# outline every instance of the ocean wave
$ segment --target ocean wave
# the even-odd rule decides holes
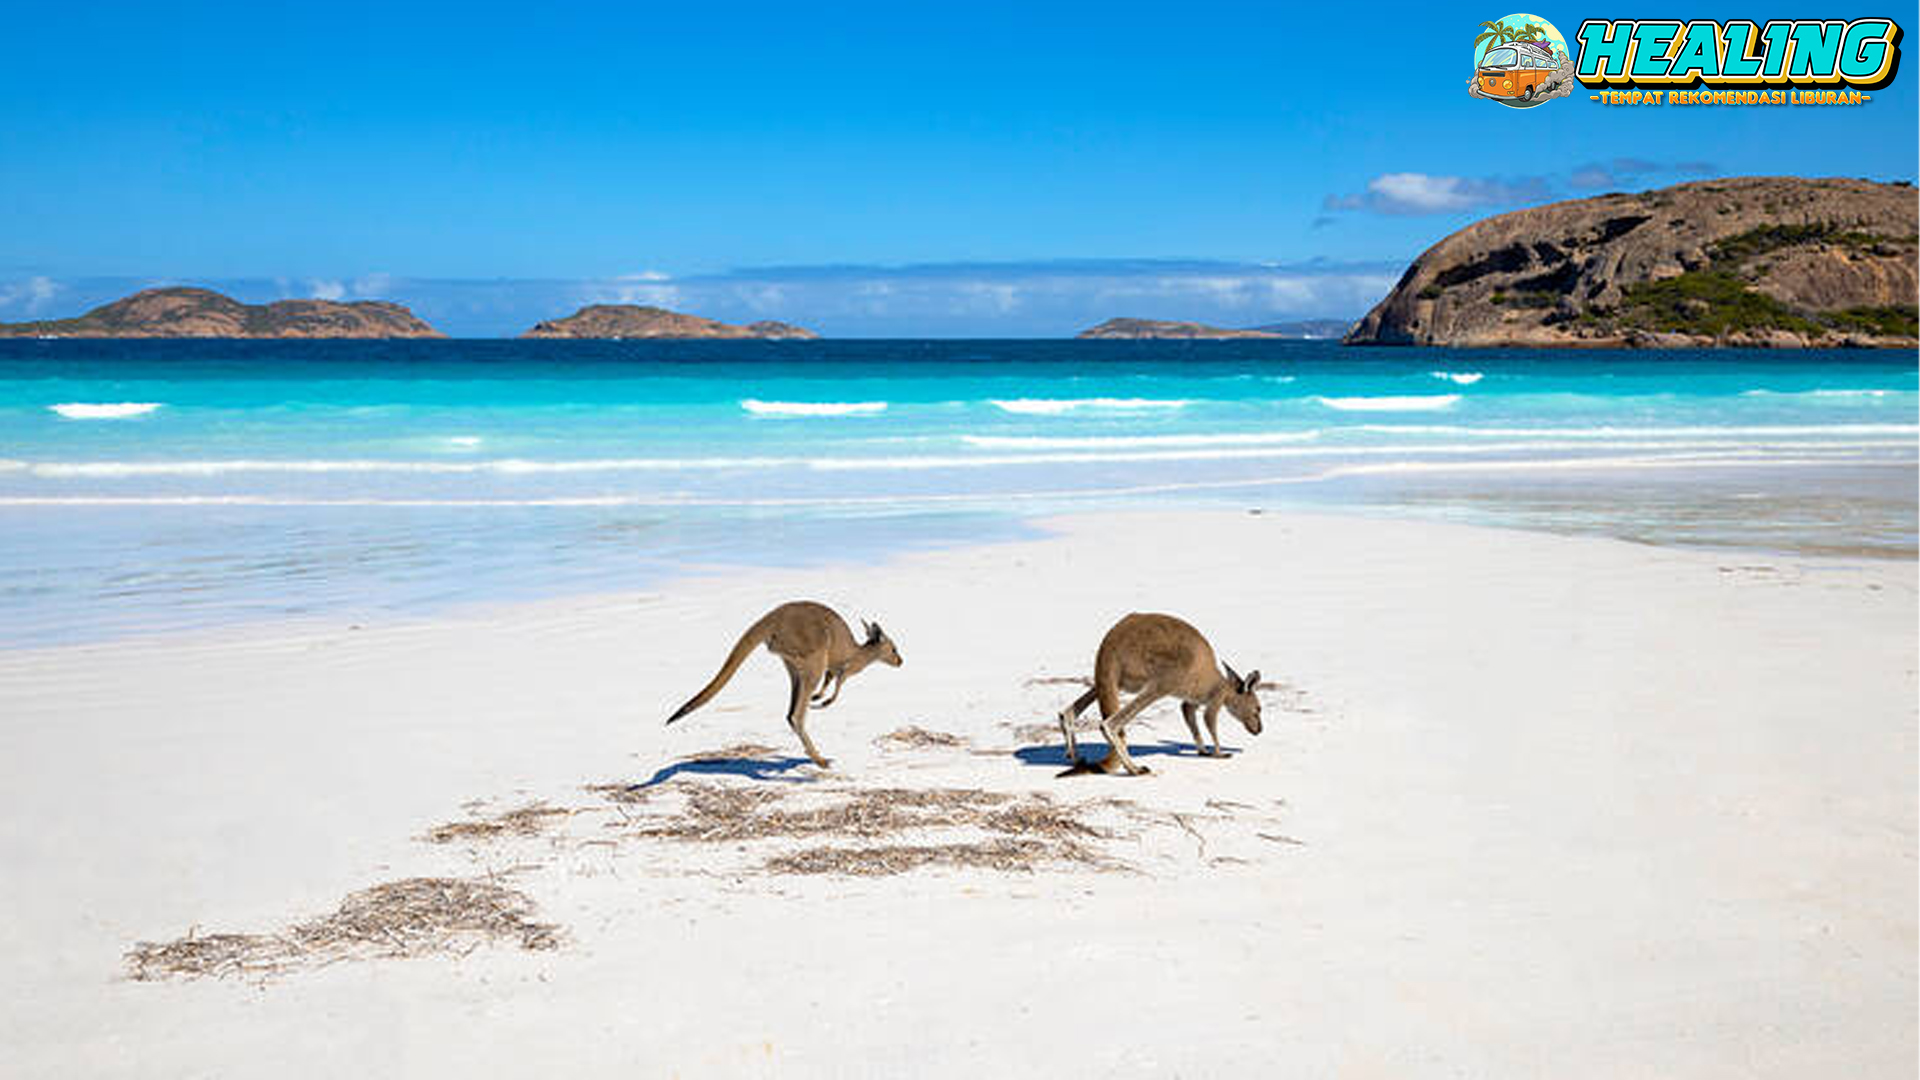
[[[1838,399],[1883,398],[1904,391],[1876,388],[1862,388],[1858,389],[1817,389],[1802,391],[1780,391],[1765,389],[1754,389],[1743,391],[1741,396],[1750,397],[1804,397]]]
[[[1442,380],[1451,382],[1457,385],[1472,385],[1482,380],[1484,376],[1481,372],[1452,372],[1435,370],[1428,373],[1431,377]]]
[[[1873,439],[1792,441],[1768,444],[1736,439],[1667,439],[1617,438],[1605,441],[1570,437],[1517,440],[1336,446],[1304,440],[1288,444],[1255,445],[1154,443],[1103,448],[1072,445],[1031,447],[1046,452],[855,457],[741,457],[446,461],[359,459],[305,460],[94,461],[90,462],[0,460],[0,473],[22,473],[48,479],[121,479],[155,477],[209,478],[245,474],[384,474],[450,476],[485,474],[528,476],[620,472],[793,469],[829,472],[934,470],[1074,464],[1113,464],[1301,458],[1364,458],[1386,456],[1488,457],[1502,454],[1649,451],[1763,452],[1824,453],[1915,449],[1910,439]]]
[[[1101,397],[1078,399],[992,399],[989,403],[1005,412],[1023,415],[1055,415],[1087,409],[1133,411],[1137,410],[1182,408],[1192,403],[1191,399],[1158,399]]]
[[[150,402],[125,402],[103,403],[70,402],[50,405],[48,409],[64,418],[71,419],[115,419],[135,417],[151,413],[161,408],[164,403]]]
[[[766,401],[750,398],[741,400],[738,404],[749,413],[762,416],[807,417],[857,416],[874,415],[885,411],[890,403],[883,401],[840,402],[810,402]]]
[[[1612,470],[1706,468],[1829,467],[1837,463],[1832,456],[1801,456],[1763,451],[1727,453],[1695,453],[1530,459],[1437,461],[1423,460],[1354,463],[1335,466],[1320,473],[1320,479],[1385,474]]]
[[[955,492],[844,494],[817,496],[709,496],[670,494],[505,497],[319,497],[257,494],[0,496],[0,507],[162,507],[221,506],[367,508],[688,507],[807,507],[872,506],[900,509],[914,505],[995,504],[1018,501],[1121,496],[1311,484],[1347,477],[1388,474],[1517,471],[1650,470],[1716,468],[1825,467],[1836,463],[1833,457],[1746,448],[1730,452],[1691,452],[1538,458],[1443,460],[1407,459],[1339,463],[1302,472],[1202,480],[1184,480],[1044,489]]]
[[[1340,411],[1382,412],[1435,411],[1449,409],[1461,400],[1460,394],[1442,394],[1435,395],[1367,396],[1343,397],[1316,397],[1312,399],[1320,405]]]
[[[258,459],[150,461],[40,462],[0,462],[0,469],[28,472],[41,477],[103,479],[174,476],[183,477],[210,477],[243,474],[413,474],[430,475],[579,473],[617,471],[680,471],[684,470],[775,467],[792,463],[795,459],[767,457],[715,458],[654,458],[555,460],[498,459],[479,461],[426,461],[379,459],[316,459],[282,460]]]
[[[1321,437],[1319,429],[1293,432],[1232,433],[1138,436],[1089,436],[1081,437],[962,435],[960,439],[968,445],[986,449],[1126,449],[1130,448],[1264,445],[1306,442]]]
[[[1492,427],[1457,425],[1402,425],[1368,424],[1345,429],[1379,434],[1452,435],[1481,438],[1535,438],[1602,439],[1608,438],[1793,437],[1890,435],[1920,435],[1920,425],[1902,424],[1758,425],[1713,425],[1634,427],[1607,426],[1579,427]]]

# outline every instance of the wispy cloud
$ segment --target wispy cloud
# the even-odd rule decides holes
[[[1382,174],[1369,181],[1362,192],[1344,195],[1328,195],[1324,205],[1329,211],[1355,211],[1404,216],[1431,215],[1536,202],[1549,198],[1551,190],[1544,177],[1523,177],[1515,179],[1477,178],[1409,172]]]
[[[17,310],[20,314],[33,315],[39,314],[63,288],[61,284],[46,276],[36,275],[16,282],[0,283],[0,309]]]
[[[1708,176],[1717,174],[1719,170],[1710,163],[1699,161],[1663,163],[1634,158],[1620,157],[1604,163],[1591,163],[1575,168],[1568,179],[1572,187],[1586,189],[1617,188],[1631,186],[1659,177]]]
[[[1336,223],[1338,214],[1355,212],[1395,216],[1427,216],[1514,208],[1572,196],[1579,191],[1606,188],[1626,188],[1675,177],[1715,175],[1719,170],[1712,164],[1700,161],[1665,163],[1622,157],[1606,162],[1577,166],[1568,173],[1509,177],[1473,177],[1407,172],[1386,173],[1372,178],[1361,192],[1327,195],[1323,203],[1324,213],[1312,222],[1314,229]]]

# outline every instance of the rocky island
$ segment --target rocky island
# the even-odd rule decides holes
[[[1262,330],[1241,330],[1221,328],[1190,322],[1128,318],[1111,318],[1076,335],[1077,339],[1104,340],[1127,339],[1222,339],[1277,338],[1283,335]]]
[[[737,325],[651,306],[624,304],[599,304],[583,307],[571,316],[540,322],[520,337],[538,339],[814,339],[819,336],[808,329],[777,321],[759,321],[744,325]]]
[[[73,318],[19,323],[0,323],[0,337],[147,338],[246,338],[269,339],[314,338],[436,338],[444,336],[401,305],[382,301],[283,300],[261,305],[248,305],[209,289],[186,287],[146,289]]]
[[[1638,194],[1610,194],[1498,215],[1449,235],[1414,261],[1391,293],[1346,335],[1348,345],[1691,347],[1916,346],[1916,251],[1920,249],[1920,206],[1913,186],[1857,180],[1754,177],[1693,182]]]

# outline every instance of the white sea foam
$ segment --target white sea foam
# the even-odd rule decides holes
[[[1252,446],[1306,442],[1316,439],[1322,434],[1317,430],[1288,432],[1232,433],[1138,436],[1101,436],[1069,437],[961,435],[963,443],[985,449],[1019,450],[1078,449],[1122,449],[1167,447]]]
[[[1402,425],[1368,424],[1345,429],[1370,433],[1420,435],[1455,435],[1476,438],[1555,438],[1572,439],[1745,437],[1782,438],[1887,435],[1920,435],[1920,425],[1897,424],[1765,425],[1718,425],[1623,427],[1618,426],[1574,427],[1490,427],[1455,425]]]
[[[1485,457],[1524,453],[1576,453],[1647,451],[1842,453],[1894,450],[1912,456],[1914,440],[1902,437],[1757,442],[1749,438],[1689,438],[1616,437],[1604,440],[1583,438],[1584,432],[1555,431],[1547,438],[1337,446],[1306,439],[1291,443],[1241,445],[1154,443],[1138,446],[1086,446],[1067,439],[1061,445],[1021,447],[1042,452],[846,457],[740,457],[445,461],[361,459],[307,460],[94,461],[90,462],[0,460],[0,471],[54,479],[119,479],[153,477],[208,478],[246,474],[377,474],[453,476],[484,474],[526,476],[629,472],[660,473],[685,471],[790,469],[831,472],[936,470],[1051,465],[1316,458],[1329,459],[1393,456]]]
[[[484,441],[480,436],[451,436],[446,440],[449,445],[462,449],[469,449],[477,447]]]
[[[1472,385],[1482,380],[1484,376],[1481,372],[1452,372],[1435,370],[1429,373],[1431,377],[1442,380],[1451,382],[1457,385]]]
[[[765,401],[751,398],[740,401],[740,405],[749,413],[762,416],[808,417],[855,416],[873,415],[886,411],[889,403],[884,401],[840,402],[807,402]]]
[[[1356,475],[1493,471],[1654,470],[1692,468],[1824,467],[1833,465],[1837,458],[1747,448],[1730,452],[1694,452],[1548,458],[1431,460],[1413,459],[1344,463],[1304,472],[1210,480],[1179,480],[1146,484],[1001,491],[779,497],[662,495],[609,495],[507,498],[318,497],[230,494],[210,495],[0,496],[0,507],[64,507],[235,506],[348,508],[693,507],[819,507],[875,505],[896,508],[910,504],[996,504],[1017,501],[1136,495],[1217,489],[1238,489],[1307,484]]]
[[[1881,398],[1889,396],[1899,391],[1875,388],[1871,389],[1816,389],[1804,391],[1781,391],[1758,389],[1743,391],[1741,396],[1752,397],[1804,397],[1842,399]]]
[[[97,403],[74,402],[50,405],[50,410],[64,418],[73,419],[117,419],[134,417],[149,414],[161,408],[163,403],[151,402],[131,402]]]
[[[1320,396],[1313,399],[1319,404],[1340,411],[1387,412],[1437,411],[1449,409],[1459,402],[1461,395],[1457,394],[1430,395],[1331,397]]]
[[[257,459],[151,461],[21,462],[25,470],[35,475],[52,478],[210,477],[243,474],[409,474],[432,475],[583,473],[621,471],[670,471],[772,467],[793,463],[795,459],[767,457],[717,458],[650,458],[535,461],[522,459],[499,459],[479,461],[420,461],[377,459],[319,459],[279,460]]]
[[[1836,459],[1830,456],[1810,456],[1763,452],[1697,453],[1537,459],[1367,462],[1334,466],[1319,476],[1325,479],[1347,476],[1390,474],[1608,470],[1646,470],[1699,468],[1818,467],[1835,465]]]
[[[1157,399],[1100,397],[1077,399],[992,399],[990,403],[1005,412],[1023,415],[1055,415],[1084,410],[1111,410],[1130,411],[1181,408],[1191,404],[1191,399]]]

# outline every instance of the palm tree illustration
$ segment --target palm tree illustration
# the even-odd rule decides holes
[[[1545,44],[1544,26],[1533,23],[1524,23],[1516,27],[1510,27],[1501,22],[1481,22],[1483,31],[1475,40],[1478,57],[1498,46],[1517,41]],[[1480,48],[1484,41],[1486,47]]]

